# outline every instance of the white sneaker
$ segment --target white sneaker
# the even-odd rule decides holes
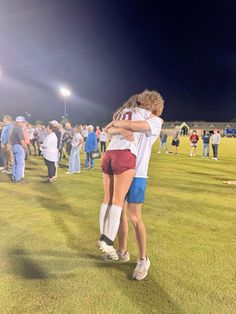
[[[142,260],[138,259],[136,268],[135,269],[132,278],[137,280],[141,280],[145,278],[147,276],[149,268],[150,268],[150,261],[148,257],[146,257],[146,260]]]
[[[122,262],[126,262],[130,261],[130,255],[128,251],[127,250],[124,254],[120,254],[117,250],[116,252],[118,256],[118,260]],[[113,254],[111,257],[111,255],[107,253],[103,253],[105,254],[101,254],[103,255],[101,256],[104,261],[114,260],[113,258]]]
[[[104,253],[106,253],[110,255],[108,256],[114,260],[118,260],[119,258],[119,257],[115,248],[111,245],[107,245],[104,241],[100,241],[99,246],[100,250]]]
[[[0,167],[0,171],[1,171],[5,169],[4,167]]]
[[[73,172],[68,171],[66,172],[64,173],[70,175],[74,174],[74,172]]]
[[[8,174],[12,174],[12,171],[10,170],[5,170],[4,173]]]
[[[159,151],[156,153],[160,154],[162,152]]]
[[[125,262],[131,261],[130,260],[130,255],[128,251],[127,251],[123,254],[121,254],[121,253],[117,251],[118,256],[120,261]]]
[[[170,152],[167,151],[164,153],[168,154]]]

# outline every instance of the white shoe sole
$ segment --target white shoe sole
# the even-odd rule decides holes
[[[142,277],[138,277],[138,278],[133,275],[132,277],[133,279],[138,281],[142,280],[147,277],[150,266],[150,259],[148,265],[148,266],[146,270],[146,272]]]
[[[99,241],[98,244],[98,246],[102,252],[108,254],[111,259],[114,260],[118,260],[119,258],[117,254],[115,249],[113,247],[109,246],[103,241]]]
[[[107,253],[103,253],[105,254],[102,254],[101,258],[105,261],[113,261],[114,259],[114,257]],[[119,262],[124,263],[129,262],[130,260],[130,258],[129,253],[127,258],[122,258],[120,254],[118,253],[117,252],[118,260]],[[117,260],[116,258],[115,260]]]

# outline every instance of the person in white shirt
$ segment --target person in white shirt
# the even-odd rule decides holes
[[[147,276],[150,265],[150,261],[146,252],[146,229],[142,220],[141,211],[145,196],[148,167],[152,146],[160,135],[163,120],[154,115],[145,122],[150,124],[150,131],[142,133],[142,135],[138,144],[138,150],[136,164],[136,172],[127,196],[125,208],[127,209],[129,219],[133,226],[135,236],[139,254],[137,264],[133,274],[133,279],[142,280]],[[122,212],[120,225],[118,234],[119,244],[119,249],[116,253],[120,261],[129,261],[130,257],[127,248],[128,226],[128,222],[125,209]],[[137,122],[131,121],[127,125],[126,121],[117,121],[114,128],[107,132],[112,135],[112,132],[116,132],[115,129],[119,127],[133,130],[133,123],[137,124]],[[114,254],[104,254],[102,259],[114,259]],[[140,124],[139,131],[142,132],[145,130],[144,123]]]
[[[220,142],[220,135],[218,130],[216,129],[214,129],[214,133],[212,137],[212,143],[213,155],[212,159],[215,160],[219,159],[218,158],[218,149]]]
[[[105,166],[103,161],[104,181],[104,189],[105,193],[103,203],[101,207],[99,219],[100,223],[100,239],[99,246],[103,252],[107,253],[116,260],[119,258],[113,246],[113,242],[119,227],[120,217],[125,197],[129,189],[134,176],[135,171],[127,177],[119,175],[115,171],[130,164],[131,157],[123,158],[123,150],[128,150],[136,156],[143,154],[142,149],[146,149],[138,144],[142,141],[143,132],[147,132],[147,134],[154,134],[158,137],[161,129],[162,121],[158,116],[163,112],[164,102],[160,94],[155,91],[144,91],[143,93],[134,96],[124,105],[120,109],[115,116],[116,119],[107,126],[107,129],[113,129],[113,136],[108,148],[107,153],[110,149],[118,151],[109,168],[106,164],[105,158]],[[144,176],[147,171],[148,163],[151,151],[150,148],[144,155],[142,170]],[[113,195],[110,195],[111,188],[109,183],[114,184]],[[142,256],[146,264],[150,263],[149,259],[145,256]],[[114,175],[110,172],[107,178],[107,168],[112,171],[114,168]],[[120,178],[118,187],[116,175]],[[117,205],[113,205],[118,199],[120,203]],[[117,121],[117,118],[123,118],[123,121]],[[118,160],[118,168],[114,167]],[[141,185],[145,184],[145,180],[140,180],[143,181]],[[130,135],[130,130],[135,132]],[[135,167],[136,165],[136,157],[135,159]],[[125,170],[124,174],[128,173]]]
[[[83,145],[83,138],[81,134],[79,133],[80,131],[80,126],[76,126],[74,129],[75,133],[71,143],[72,147],[69,158],[69,168],[66,174],[69,174],[80,173],[80,151]]]
[[[57,144],[58,142],[57,137],[54,131],[55,127],[51,124],[49,124],[46,129],[47,135],[43,142],[41,146],[42,154],[43,154],[45,163],[48,169],[48,182],[52,183],[53,182],[55,181],[56,168],[55,164],[58,160],[58,148]]]
[[[30,124],[28,126],[28,130],[30,143],[33,147],[34,151],[34,155],[35,157],[37,152],[36,147],[36,138],[35,133],[36,129]],[[30,155],[32,155],[30,147],[29,146],[29,151]]]
[[[106,145],[108,138],[107,132],[105,132],[105,128],[102,128],[102,132],[100,134],[100,144],[101,152],[104,152],[105,154],[106,150]]]
[[[82,129],[82,134],[84,141],[85,143],[88,136],[88,130],[86,125],[84,125]]]

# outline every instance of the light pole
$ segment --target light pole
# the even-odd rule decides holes
[[[64,97],[64,117],[66,123],[67,111],[67,98],[71,95],[71,91],[68,89],[64,87],[63,86],[60,90],[61,95]]]

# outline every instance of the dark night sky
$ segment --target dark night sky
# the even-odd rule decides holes
[[[32,115],[32,120],[42,119],[46,121],[54,118],[59,119],[63,113],[63,101],[58,91],[61,85],[66,84],[71,88],[73,94],[68,103],[68,113],[74,122],[106,121],[110,119],[113,112],[128,97],[146,88],[159,90],[165,99],[165,111],[163,116],[165,120],[191,120],[226,121],[236,118],[236,36],[235,8],[231,2],[223,1],[110,1],[36,0],[0,0],[0,67],[3,73],[0,79],[0,114],[8,113],[14,116],[29,111]]]

